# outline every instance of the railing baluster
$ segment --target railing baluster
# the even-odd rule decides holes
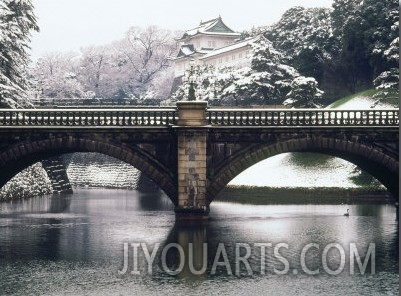
[[[79,126],[82,126],[83,124],[82,119],[83,121],[82,117],[82,113],[83,112],[79,111],[79,119],[78,123],[79,121]]]
[[[140,120],[142,121],[140,121],[142,126],[145,125],[145,114],[147,113],[145,113],[141,116]]]
[[[95,124],[94,119],[94,114],[92,113],[92,114],[87,116],[89,116],[89,122],[91,123],[88,123],[92,126],[96,125]]]

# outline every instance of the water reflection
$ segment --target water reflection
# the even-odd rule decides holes
[[[246,205],[218,202],[212,203],[210,221],[201,224],[175,223],[172,203],[163,194],[149,195],[134,191],[97,189],[93,190],[78,190],[75,195],[53,196],[0,204],[0,288],[10,294],[34,293],[30,290],[33,286],[36,294],[98,294],[136,294],[162,293],[166,294],[201,293],[206,287],[218,293],[269,293],[290,295],[296,291],[302,295],[314,294],[312,287],[318,287],[321,294],[339,293],[372,294],[382,292],[394,293],[398,292],[398,246],[399,232],[394,207],[390,205]],[[365,254],[370,243],[376,244],[376,275],[350,277],[349,243],[355,243],[361,254]],[[330,243],[336,243],[343,247],[346,257],[344,272],[336,276],[329,275],[322,269],[322,256],[324,247]],[[156,245],[160,245],[153,264],[153,272],[148,274],[148,264],[141,246],[137,248],[139,276],[132,274],[133,244],[145,244],[150,253]],[[321,270],[318,275],[310,276],[305,273],[301,264],[301,250],[309,243],[314,243],[321,247],[308,250],[305,263],[310,270]],[[340,255],[335,250],[328,254],[328,266],[334,270],[339,267]],[[124,243],[129,247],[129,271],[123,275],[118,274],[124,263],[123,253]],[[289,245],[278,249],[279,254],[289,263],[287,275],[278,275],[274,270],[283,271],[287,267],[273,250],[281,244]],[[179,248],[183,250],[185,263],[178,274],[165,272],[178,270],[182,259]],[[238,257],[246,258],[251,271]],[[342,214],[350,208],[350,218]],[[163,248],[170,247],[163,258]],[[194,272],[206,267],[205,272]],[[260,244],[265,244],[264,250]]]
[[[177,248],[173,248],[166,254],[165,265],[171,270],[177,270],[181,262],[183,265],[182,270],[176,277],[190,281],[197,281],[205,278],[206,274],[206,270],[209,264],[210,260],[208,256],[209,249],[211,245],[207,237],[210,237],[209,231],[209,223],[207,222],[192,223],[180,222],[176,222],[170,232],[163,246],[164,249],[171,244],[176,244],[182,248],[184,256],[180,254]],[[162,266],[164,258],[160,257],[157,263],[161,272],[164,272],[166,268]]]
[[[352,215],[346,218],[339,207],[320,205],[279,205],[259,206],[243,205],[224,203],[214,203],[212,210],[212,216],[210,222],[194,225],[176,223],[167,238],[166,245],[175,243],[181,246],[186,256],[183,271],[179,276],[189,279],[197,279],[206,277],[195,276],[189,272],[189,242],[197,246],[194,260],[200,269],[204,265],[203,244],[207,244],[207,277],[220,276],[227,276],[227,268],[221,268],[213,275],[212,268],[217,256],[218,244],[222,242],[226,251],[232,274],[236,274],[238,260],[236,251],[239,242],[249,245],[251,252],[248,260],[252,269],[251,273],[244,264],[240,264],[239,275],[263,275],[262,269],[266,272],[274,273],[275,269],[283,269],[282,260],[274,255],[274,247],[284,243],[288,245],[288,249],[283,249],[280,254],[286,258],[291,269],[297,272],[303,268],[300,264],[300,255],[304,247],[308,244],[313,243],[321,247],[315,255],[306,259],[306,264],[313,269],[321,268],[323,248],[329,244],[334,242],[342,247],[347,255],[345,268],[349,273],[350,244],[355,244],[363,258],[370,243],[376,243],[376,256],[381,258],[376,265],[381,271],[396,272],[398,253],[398,230],[394,207],[390,206],[354,205],[350,206]],[[172,255],[168,258],[169,266],[178,267],[180,258],[178,250],[173,249]],[[338,265],[338,255],[330,259],[336,261],[328,264],[332,269],[336,269]],[[261,260],[262,254],[261,244],[265,244],[265,259]],[[389,253],[393,259],[391,264],[382,258],[387,258]],[[263,268],[260,262],[265,262]]]
[[[174,209],[174,205],[172,203],[165,195],[162,191],[158,190],[151,193],[147,192],[138,192],[139,202],[142,210],[164,210],[169,211]]]

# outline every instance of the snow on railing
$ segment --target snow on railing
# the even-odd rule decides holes
[[[281,127],[296,126],[302,127],[313,126],[399,126],[399,111],[395,109],[391,109],[379,110],[375,109],[361,110],[339,110],[317,109],[225,109],[208,109],[206,115],[209,124],[213,126],[277,126]]]
[[[0,127],[19,126],[46,127],[118,127],[145,126],[164,126],[175,125],[177,118],[177,112],[175,108],[161,108],[127,109],[116,109],[111,109],[0,109]]]

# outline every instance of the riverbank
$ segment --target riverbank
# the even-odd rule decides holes
[[[215,201],[220,201],[259,205],[272,204],[392,204],[395,202],[390,193],[384,189],[354,188],[328,188],[318,187],[310,188],[298,187],[294,188],[284,187],[277,188],[271,187],[241,186],[228,186],[216,197]]]

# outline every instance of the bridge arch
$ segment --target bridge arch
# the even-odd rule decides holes
[[[91,138],[68,136],[60,136],[58,137],[41,139],[34,141],[24,142],[12,145],[0,154],[0,188],[6,184],[10,179],[25,168],[37,162],[49,157],[66,153],[77,152],[95,152],[104,154],[120,160],[132,165],[146,175],[158,185],[170,198],[175,205],[177,202],[177,192],[175,179],[173,171],[162,164],[154,157],[138,146],[133,147],[129,147],[109,141],[99,140]]]
[[[238,175],[251,166],[263,160],[279,154],[291,152],[312,152],[325,154],[341,158],[350,162],[358,166],[370,174],[381,182],[393,196],[397,201],[399,198],[399,160],[384,153],[378,148],[366,145],[365,143],[352,142],[348,140],[328,137],[305,137],[303,138],[291,139],[268,144],[264,143],[250,145],[240,150],[230,157],[216,169],[213,176],[208,179],[207,198],[209,204],[227,184]]]

